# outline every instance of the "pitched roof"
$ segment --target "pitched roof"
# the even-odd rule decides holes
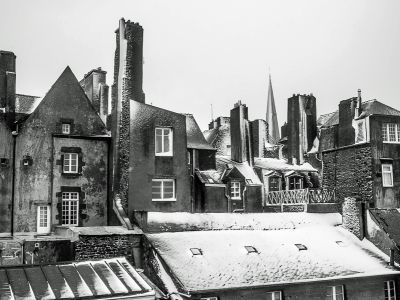
[[[198,177],[202,183],[207,184],[218,184],[222,183],[221,180],[221,175],[220,171],[214,170],[196,170],[195,172]]]
[[[215,150],[207,141],[201,131],[193,115],[189,114],[185,114],[186,118],[186,122],[187,142],[187,147],[189,148],[200,149],[211,150]]]
[[[332,117],[335,112],[330,112],[332,113],[329,113],[321,115],[320,116],[317,120],[317,126],[319,126],[323,125]]]
[[[155,292],[129,263],[125,258],[109,259],[45,265],[28,265],[4,267],[0,270],[0,291],[1,299],[93,299],[98,299],[106,297],[123,297],[136,295],[149,296],[154,296]]]
[[[378,100],[374,99],[372,100],[366,101],[362,103],[362,116],[360,117],[366,117],[372,115],[381,115],[396,116],[400,116],[400,111],[378,101]],[[336,125],[340,124],[339,123],[339,112],[338,110],[328,115],[332,115],[327,119],[325,123],[321,124],[323,128],[324,127],[328,127]]]
[[[396,209],[369,209],[370,212],[384,232],[386,232],[393,241],[399,246],[400,246],[400,226],[399,228],[400,220],[400,212]]]
[[[215,290],[274,285],[280,284],[323,280],[324,279],[342,279],[348,277],[379,276],[379,275],[400,274],[399,270],[389,267],[387,261],[388,257],[367,240],[360,241],[353,235],[344,229],[320,225],[316,226],[306,226],[295,229],[271,230],[242,230],[200,231],[150,234],[146,235],[166,264],[177,282],[181,283],[183,290],[190,292],[204,292],[208,290]],[[192,255],[190,248],[200,248],[203,255]],[[258,251],[252,254],[246,251],[245,246],[252,246]],[[303,244],[308,250],[299,250],[295,244]]]
[[[68,118],[77,119],[87,122],[80,127],[82,135],[94,135],[103,134],[107,132],[105,125],[98,114],[77,80],[69,66],[67,66],[39,104],[24,123],[25,128],[29,122],[38,116],[43,116],[44,122],[52,118],[53,121],[60,118]],[[56,126],[55,121],[53,126]]]
[[[217,153],[221,155],[227,155],[225,148],[226,146],[231,144],[230,128],[230,124],[225,124],[216,128],[209,130],[204,131],[203,133],[205,138],[209,144],[213,147],[217,149]]]
[[[254,161],[254,166],[260,168],[269,170],[280,171],[288,171],[309,172],[318,172],[318,170],[313,167],[309,163],[305,163],[301,165],[293,165],[289,164],[286,160],[281,159],[269,158],[255,158]]]
[[[260,185],[262,184],[259,178],[252,167],[250,166],[248,162],[243,162],[241,163],[231,160],[230,157],[217,155],[216,157],[217,169],[220,173],[224,172],[223,178],[229,176],[229,173],[234,169],[238,170],[241,175],[246,179],[250,179],[252,182],[252,184],[256,184]],[[233,168],[227,168],[227,165],[232,165]]]

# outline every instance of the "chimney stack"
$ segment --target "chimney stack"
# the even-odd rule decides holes
[[[100,67],[92,70],[84,76],[80,83],[85,92],[92,104],[98,114],[106,125],[107,120],[108,110],[108,94],[109,88],[106,82],[106,76],[107,72],[103,70]]]
[[[362,111],[361,105],[362,101],[361,96],[361,89],[358,89],[357,101],[355,109],[354,118],[358,118],[361,115]]]
[[[231,135],[231,160],[238,162],[243,162],[248,161],[252,166],[252,158],[250,136],[250,130],[248,118],[248,110],[247,106],[238,101],[234,106],[230,113]]]
[[[16,57],[14,53],[9,51],[4,51],[0,50],[0,109],[5,115],[6,121],[10,129],[14,130],[15,112],[16,90]]]

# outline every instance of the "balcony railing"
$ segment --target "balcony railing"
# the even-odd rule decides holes
[[[298,190],[293,190],[275,191],[267,193],[266,198],[265,205],[295,205],[299,204],[320,203],[335,203],[335,195],[334,191],[329,191],[317,189],[296,189]]]

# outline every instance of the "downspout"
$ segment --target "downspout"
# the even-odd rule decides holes
[[[15,193],[15,182],[16,162],[16,139],[18,135],[18,125],[17,125],[16,129],[17,130],[12,132],[13,141],[13,145],[12,164],[12,180],[11,199],[11,226],[10,231],[12,238],[14,235],[14,213]]]
[[[226,184],[224,190],[225,188],[225,190],[224,194],[227,199],[228,214],[229,213],[231,212],[231,201],[230,197],[227,192],[228,189]]]
[[[246,206],[245,202],[246,204],[245,198],[245,194],[247,190],[247,184],[244,189],[242,194],[243,202],[243,212],[246,212]]]

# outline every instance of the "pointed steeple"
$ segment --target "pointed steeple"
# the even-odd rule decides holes
[[[268,142],[272,144],[277,144],[280,138],[279,129],[276,110],[274,96],[272,86],[271,76],[269,73],[269,82],[268,93],[267,106],[266,117],[266,121],[268,125],[268,131],[269,133],[268,138]]]

